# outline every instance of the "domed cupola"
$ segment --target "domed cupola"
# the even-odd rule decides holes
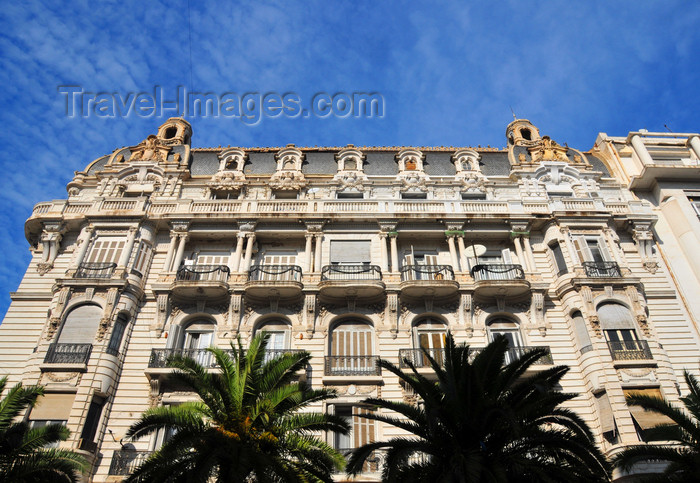
[[[541,138],[538,128],[532,124],[528,119],[516,119],[507,126],[506,133],[509,146],[534,146]]]

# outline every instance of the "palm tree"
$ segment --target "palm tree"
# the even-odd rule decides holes
[[[546,353],[542,350],[535,350],[505,365],[508,344],[505,338],[499,337],[482,351],[471,350],[465,345],[457,345],[448,333],[443,366],[424,350],[437,379],[432,381],[418,372],[410,361],[406,361],[412,372],[403,371],[385,360],[379,362],[381,367],[394,374],[417,394],[422,402],[418,405],[373,398],[365,400],[366,404],[398,414],[370,413],[363,417],[385,422],[401,429],[411,435],[365,445],[354,452],[348,464],[348,473],[355,474],[360,472],[366,459],[378,450],[386,450],[383,481],[422,482],[503,482],[524,481],[560,482],[609,481],[609,473],[605,458],[595,444],[591,432],[577,414],[560,406],[576,396],[557,391],[558,384],[569,368],[565,366],[554,367],[527,377],[525,371]]]
[[[345,434],[349,429],[345,421],[338,417],[308,411],[309,405],[335,397],[335,392],[326,389],[314,390],[295,380],[295,374],[307,365],[311,357],[308,352],[289,353],[273,358],[265,357],[268,335],[262,334],[254,337],[246,351],[240,342],[229,351],[213,348],[207,350],[213,355],[220,371],[211,372],[191,358],[176,356],[169,361],[169,366],[179,370],[172,376],[175,384],[179,383],[190,389],[199,397],[200,401],[148,409],[128,431],[127,436],[137,439],[160,430],[167,430],[173,435],[126,480],[133,482],[154,482],[167,481],[206,482],[212,479],[222,482],[332,481],[332,474],[344,467],[345,459],[316,435],[322,431],[338,431]]]
[[[5,397],[0,402],[0,481],[23,483],[48,481],[55,482],[77,482],[80,478],[79,474],[85,466],[84,459],[72,451],[53,448],[47,446],[66,440],[71,432],[64,426],[57,423],[30,429],[28,422],[16,420],[24,410],[33,408],[40,397],[44,395],[44,388],[40,386],[23,387],[20,382],[10,389]],[[4,392],[8,379],[7,376],[0,378],[0,393]]]
[[[629,472],[635,464],[642,462],[661,462],[668,463],[662,475],[650,476],[643,481],[686,482],[697,482],[700,477],[700,382],[686,370],[683,375],[691,393],[681,398],[686,410],[674,406],[664,399],[645,395],[630,395],[627,399],[628,404],[638,405],[647,410],[658,412],[673,421],[646,430],[644,434],[646,441],[657,441],[674,442],[673,445],[646,444],[632,446],[619,453],[613,460],[613,465]]]

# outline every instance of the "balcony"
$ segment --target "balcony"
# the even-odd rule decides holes
[[[186,265],[179,268],[176,275],[176,279],[172,284],[170,289],[174,295],[184,298],[209,298],[211,299],[220,298],[227,295],[229,287],[228,283],[229,273],[229,267],[222,265]]]
[[[170,358],[177,355],[191,358],[206,368],[213,368],[217,367],[216,361],[213,354],[206,349],[186,349],[179,348],[175,349],[152,349],[148,367],[157,369],[168,368],[168,362]],[[233,351],[229,349],[224,351],[232,355]]]
[[[79,279],[110,279],[117,265],[116,263],[81,263],[75,272],[74,278]]]
[[[454,272],[451,266],[447,265],[407,265],[400,268],[401,278],[400,288],[402,295],[412,298],[417,298],[426,296],[443,297],[451,296],[457,293],[459,286],[458,282],[454,278]]]
[[[321,297],[338,301],[351,297],[356,297],[366,299],[376,298],[383,294],[385,289],[385,285],[382,281],[382,274],[380,269],[377,265],[362,264],[357,265],[330,265],[322,267],[321,280],[319,284],[319,292]]]
[[[629,340],[627,341],[608,341],[608,345],[613,361],[628,361],[651,360],[653,359],[651,351],[646,340]]]
[[[546,353],[533,364],[534,366],[549,365],[554,364],[549,346],[520,346],[509,348],[506,354],[505,362],[509,363],[524,356],[526,354],[537,349],[543,349]],[[407,361],[411,363],[417,368],[430,368],[430,363],[423,350],[419,348],[417,349],[399,349],[399,365],[404,368],[408,366]],[[441,348],[437,349],[426,349],[429,355],[442,366],[444,365],[445,350]],[[469,351],[470,360],[484,349],[482,348],[470,347]]]
[[[251,298],[268,299],[271,297],[278,297],[282,299],[291,299],[301,296],[303,285],[301,281],[302,277],[302,268],[296,265],[257,265],[250,268],[248,275],[248,280],[244,286],[245,294]]]
[[[92,344],[53,343],[49,347],[44,362],[46,364],[88,364],[92,349]]]
[[[147,460],[151,453],[150,451],[122,450],[118,450],[113,453],[112,459],[109,470],[109,475],[127,476],[132,474],[134,470]]]
[[[603,261],[605,262],[583,262],[583,267],[587,276],[597,278],[617,278],[622,277],[619,265],[615,262]]]
[[[498,264],[491,263],[475,265],[471,270],[471,274],[475,281],[475,295],[485,297],[515,297],[523,295],[529,292],[530,288],[530,283],[525,279],[525,275],[521,265],[513,264]]]
[[[379,357],[374,355],[362,356],[325,356],[324,375],[329,376],[376,376],[381,374],[381,370],[376,364]]]

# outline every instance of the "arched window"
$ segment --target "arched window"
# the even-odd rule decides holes
[[[57,341],[60,344],[92,344],[96,334],[103,311],[102,308],[94,304],[81,305],[71,310],[66,316]]]
[[[581,312],[577,311],[572,314],[572,318],[577,341],[579,345],[582,354],[591,350],[592,346],[585,320],[582,315]]]
[[[128,326],[129,319],[127,315],[121,312],[115,321],[106,352],[114,356],[118,356],[124,335]]]
[[[271,320],[263,323],[257,328],[255,332],[256,334],[264,332],[269,335],[265,359],[266,361],[276,356],[281,354],[290,349],[291,333],[291,326],[286,322],[282,320]]]
[[[418,357],[414,358],[414,364],[420,367],[425,366],[429,366],[429,361],[421,349],[425,349],[437,362],[442,363],[444,360],[444,353],[446,334],[446,326],[442,321],[432,318],[423,318],[416,322],[413,327],[414,347],[419,350]]]
[[[491,319],[487,324],[488,328],[489,340],[493,341],[496,337],[500,335],[506,338],[509,348],[506,358],[506,363],[509,363],[518,358],[522,355],[522,351],[523,345],[519,327],[513,320],[502,317]]]
[[[326,373],[341,375],[364,374],[376,374],[375,359],[373,352],[373,328],[369,323],[358,320],[349,320],[337,324],[332,330],[330,339],[329,358]]]
[[[185,326],[181,339],[181,344],[179,348],[183,356],[191,357],[204,366],[210,366],[213,361],[212,354],[205,350],[213,345],[214,332],[216,327],[212,320],[204,319],[197,319]]]
[[[604,332],[612,356],[614,360],[627,360],[650,359],[651,357],[646,341],[638,339],[634,317],[628,308],[618,303],[608,302],[598,306],[597,312],[601,328]]]

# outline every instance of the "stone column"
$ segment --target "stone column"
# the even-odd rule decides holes
[[[240,269],[241,272],[247,272],[251,266],[253,246],[256,238],[255,233],[249,233],[245,236],[247,236],[247,241],[245,253],[245,258],[242,265]]]
[[[118,261],[118,268],[122,269],[126,268],[131,257],[133,250],[137,229],[136,227],[131,227],[128,232],[127,241]]]
[[[231,273],[239,271],[241,256],[242,256],[243,246],[245,238],[245,234],[239,232],[236,236],[237,240],[235,248],[235,252],[231,255],[228,266],[229,270]]]
[[[400,268],[399,267],[398,253],[397,242],[397,235],[390,235],[391,253],[391,265],[392,263],[391,272],[399,272]]]
[[[518,258],[518,262],[524,269],[524,270],[528,272],[532,271],[524,256],[520,236],[516,236],[513,240],[517,257]]]
[[[456,249],[453,235],[448,235],[447,238],[453,269],[454,267],[455,269],[459,267],[459,263],[456,251]]]
[[[172,271],[177,271],[179,268],[183,260],[185,248],[188,239],[188,235],[182,233],[177,235],[180,239],[176,255],[174,261],[173,265],[171,268]]]
[[[537,269],[533,251],[532,248],[529,237],[525,236],[523,239],[523,243],[525,250],[526,255],[530,265],[530,270],[533,272],[537,272]]]
[[[305,251],[304,272],[313,272],[312,261],[312,249],[313,235],[308,233],[305,236],[306,240]]]
[[[83,262],[86,254],[89,247],[92,236],[94,232],[94,226],[86,226],[83,230],[81,237],[83,242],[80,246],[79,251],[76,258],[76,267],[79,267]]]
[[[636,134],[631,137],[631,142],[633,149],[644,165],[648,165],[655,164],[644,144],[640,136]]]
[[[171,238],[166,257],[163,269],[163,271],[167,272],[171,270],[172,260],[173,262],[173,257],[178,240],[178,236],[174,232],[170,232],[170,238]]]
[[[700,137],[698,136],[691,136],[689,140],[689,144],[691,148],[695,153],[699,161],[700,161]]]
[[[315,234],[315,249],[314,272],[321,272],[322,268],[322,246],[323,234]]]
[[[387,234],[381,231],[379,234],[380,243],[381,263],[381,268],[382,272],[389,272],[388,263],[387,237]]]
[[[459,255],[461,267],[461,271],[466,272],[469,270],[469,266],[468,261],[466,254],[466,250],[465,246],[464,237],[460,235],[457,239],[458,243]]]

